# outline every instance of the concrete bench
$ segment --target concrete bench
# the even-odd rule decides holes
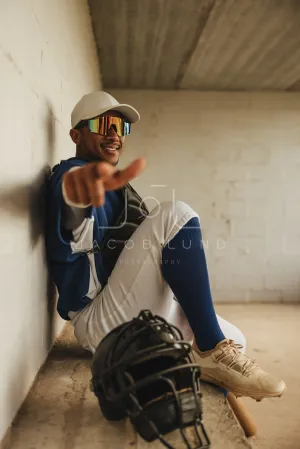
[[[135,433],[129,421],[113,423],[107,422],[101,414],[96,398],[89,388],[91,355],[79,347],[73,335],[73,331],[70,325],[66,325],[64,331],[56,342],[29,395],[18,415],[12,427],[9,449],[121,449],[157,449],[165,447],[158,441],[148,444]],[[203,391],[204,421],[212,443],[211,449],[236,449],[251,448],[250,442],[244,437],[243,432],[236,420],[223,394],[217,389],[207,384],[203,384]],[[175,432],[167,439],[179,449],[185,447]]]

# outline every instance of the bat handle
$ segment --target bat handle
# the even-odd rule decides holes
[[[232,392],[227,392],[227,399],[234,413],[244,432],[247,438],[256,435],[257,431],[257,427],[242,401],[240,398],[236,398]]]

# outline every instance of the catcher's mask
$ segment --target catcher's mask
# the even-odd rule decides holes
[[[200,366],[190,361],[191,345],[183,339],[181,331],[161,317],[155,316],[148,310],[142,310],[138,316],[131,321],[118,326],[103,339],[97,348],[92,361],[92,374],[91,387],[98,399],[101,410],[107,420],[120,420],[128,416],[136,431],[148,442],[158,439],[169,449],[175,448],[162,436],[176,429],[180,429],[180,434],[188,449],[207,448],[211,445],[202,422],[202,415],[200,385]],[[188,426],[194,429],[194,441],[190,441],[185,431]]]

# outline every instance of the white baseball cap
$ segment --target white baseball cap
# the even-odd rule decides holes
[[[97,92],[92,92],[83,96],[79,102],[75,106],[71,114],[71,125],[73,129],[80,121],[90,119],[100,115],[110,110],[118,111],[124,115],[130,123],[134,123],[140,120],[140,116],[137,110],[131,106],[127,104],[121,104],[113,97],[109,94],[103,91],[95,91]]]

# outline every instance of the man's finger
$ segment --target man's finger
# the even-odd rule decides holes
[[[129,166],[122,170],[117,171],[111,176],[104,178],[104,184],[105,190],[114,190],[120,188],[140,174],[143,169],[145,168],[146,162],[144,158],[139,158],[132,162]]]
[[[64,186],[67,198],[74,203],[78,204],[89,205],[89,199],[87,190],[85,184],[82,179],[79,175],[79,173],[74,174],[74,172],[67,172],[64,176]]]
[[[106,162],[100,162],[92,164],[91,165],[92,175],[94,179],[99,179],[103,180],[112,176],[113,176],[114,173],[118,171],[117,168]]]
[[[88,190],[86,184],[82,178],[81,176],[74,176],[74,172],[70,174],[73,184],[73,190],[75,194],[76,192],[76,198],[74,202],[77,203],[88,206],[87,205],[90,203]]]
[[[103,181],[99,179],[100,180],[89,180],[88,183],[88,187],[90,200],[91,204],[95,207],[100,207],[104,204],[105,200],[105,192],[104,188]]]

